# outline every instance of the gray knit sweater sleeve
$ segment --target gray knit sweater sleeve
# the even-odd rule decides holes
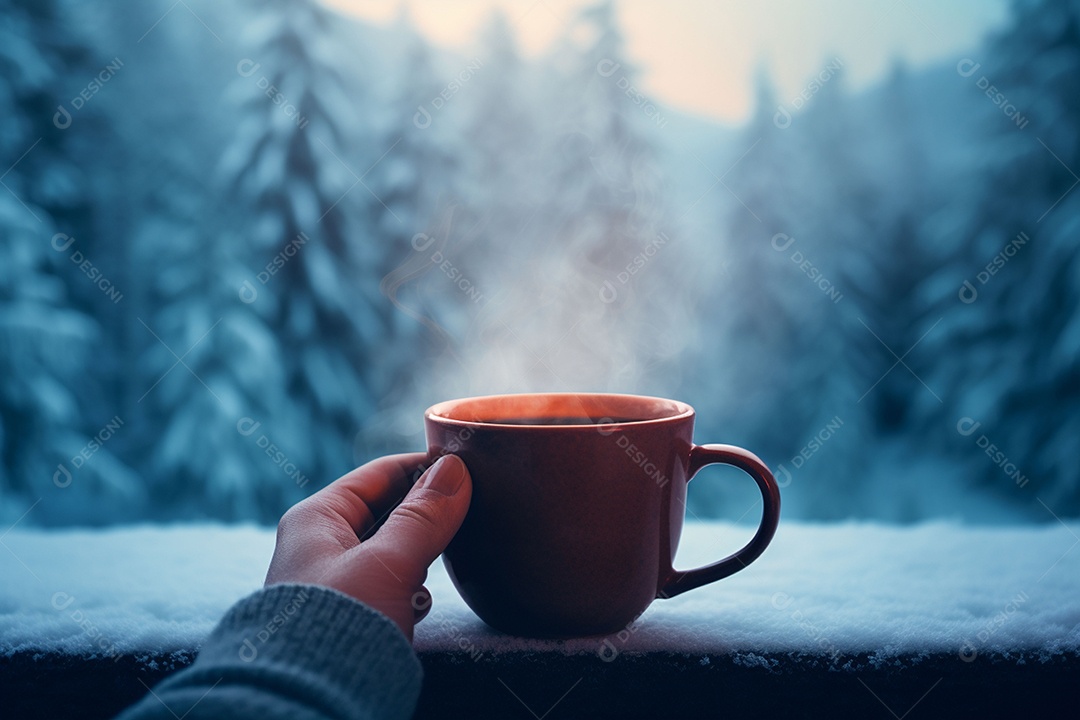
[[[141,701],[121,715],[119,720],[230,718],[313,720],[317,718],[346,718],[360,720],[407,720],[413,713],[423,679],[420,663],[401,631],[382,614],[337,591],[311,585],[276,585],[253,594],[232,607],[205,642],[194,664],[155,686]]]

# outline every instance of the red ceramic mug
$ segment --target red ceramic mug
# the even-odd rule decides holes
[[[657,597],[670,597],[736,573],[758,557],[773,537],[779,518],[779,489],[770,471],[753,453],[728,445],[695,445],[692,441],[694,410],[686,403],[651,397],[610,394],[553,393],[492,396],[453,400],[434,405],[424,413],[430,461],[448,452],[458,455],[469,469],[473,484],[472,503],[462,526],[443,556],[454,585],[477,615],[492,627],[511,634],[534,637],[568,637],[610,633],[628,626]],[[672,568],[683,522],[687,483],[702,467],[715,463],[737,466],[756,481],[765,504],[759,530],[745,547],[711,565],[685,572]]]

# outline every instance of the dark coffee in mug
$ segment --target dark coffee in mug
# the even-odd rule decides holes
[[[473,485],[472,503],[461,528],[443,555],[452,581],[471,608],[489,625],[508,633],[534,637],[571,637],[615,632],[629,625],[657,597],[670,597],[736,573],[757,558],[769,543],[778,524],[780,500],[776,482],[768,468],[751,452],[728,445],[695,445],[692,440],[694,410],[684,403],[652,397],[608,394],[549,393],[479,397],[438,403],[424,414],[430,461],[446,453],[457,453],[469,470]],[[682,572],[672,566],[683,521],[687,483],[701,467],[717,462],[742,468],[758,485],[764,501],[763,519],[750,543],[732,555],[702,568]]]
[[[481,421],[487,424],[530,425],[597,425],[618,423],[637,422],[642,421],[642,418],[596,418],[578,417],[504,418],[497,418]]]

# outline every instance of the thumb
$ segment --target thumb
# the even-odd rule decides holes
[[[471,478],[463,462],[456,455],[443,455],[422,475],[398,507],[394,509],[384,524],[366,544],[373,545],[393,573],[406,578],[423,578],[429,565],[441,554],[459,528],[465,516],[471,497]]]

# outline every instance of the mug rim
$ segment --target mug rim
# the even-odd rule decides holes
[[[687,403],[677,400],[653,396],[624,393],[582,392],[537,392],[535,393],[508,393],[463,397],[442,401],[431,406],[424,413],[424,418],[433,422],[461,427],[482,427],[521,431],[556,430],[562,432],[573,430],[595,432],[597,428],[613,428],[627,426],[637,427],[652,424],[660,424],[693,418],[695,414],[694,408]],[[453,408],[468,402],[479,401],[489,401],[501,398],[527,398],[578,397],[583,396],[602,399],[617,399],[625,401],[647,401],[657,403],[666,403],[674,406],[674,413],[660,417],[617,422],[600,422],[583,424],[516,424],[478,420],[467,420],[450,417],[444,414]]]

